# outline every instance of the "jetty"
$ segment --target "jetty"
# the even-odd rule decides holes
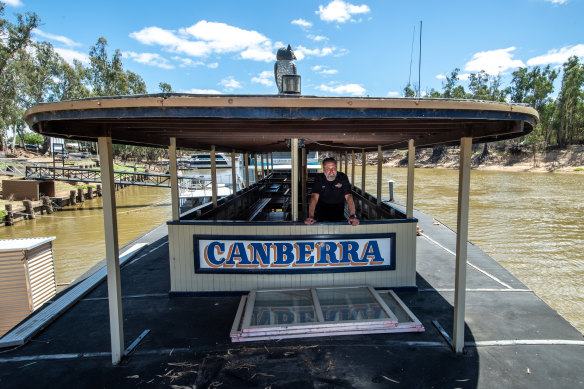
[[[223,96],[163,94],[42,104],[27,110],[26,119],[32,129],[42,134],[99,142],[104,210],[107,283],[100,285],[26,345],[3,354],[0,363],[25,369],[39,367],[73,385],[82,376],[101,386],[160,385],[299,387],[388,387],[399,384],[408,387],[571,387],[583,385],[578,366],[584,355],[582,335],[497,263],[468,242],[471,144],[518,137],[530,133],[538,122],[537,111],[517,104],[435,99],[329,98],[306,96]],[[245,308],[242,331],[254,312],[240,304],[243,297],[268,290],[280,299],[290,291],[363,285],[371,287],[381,294],[391,290],[419,322],[416,332],[364,335],[356,320],[353,334],[342,337],[320,332],[325,338],[286,340],[270,334],[270,341],[232,344],[237,315]],[[169,147],[172,218],[166,225],[166,235],[150,243],[150,250],[120,269],[115,206],[112,142]],[[457,232],[414,210],[414,148],[460,143]],[[351,182],[360,224],[356,227],[343,223],[304,224],[311,179],[305,159],[309,150],[336,154]],[[179,213],[177,148],[208,150],[211,156],[212,201],[187,212]],[[407,203],[382,202],[381,164],[383,149],[408,148]],[[248,154],[254,154],[256,180],[252,185],[246,173],[245,186],[228,197],[217,198],[215,152],[242,154],[247,173]],[[376,153],[378,158],[377,194],[365,193],[364,170],[360,187],[355,180],[355,153]],[[289,173],[274,172],[272,152],[289,151],[292,165]],[[275,322],[269,331],[316,328],[293,322]],[[3,372],[1,378],[17,385],[31,378]],[[347,298],[339,309],[362,309],[359,302]],[[398,330],[401,320],[392,314],[385,324]],[[286,308],[293,319],[301,306],[297,300]],[[324,325],[322,315],[311,320]],[[380,313],[371,307],[368,316]],[[353,320],[339,316],[334,321]],[[377,301],[387,313],[385,302]]]

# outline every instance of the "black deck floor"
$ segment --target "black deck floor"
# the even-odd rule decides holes
[[[169,297],[168,245],[164,226],[138,239],[152,243],[140,259],[122,268],[122,282],[125,341],[126,347],[147,328],[150,332],[131,355],[116,367],[111,365],[108,310],[105,282],[98,287],[24,346],[10,350],[0,350],[0,388],[52,387],[59,388],[95,387],[100,388],[151,387],[242,388],[250,387],[297,388],[567,388],[584,387],[584,340],[582,335],[537,296],[478,248],[469,243],[466,318],[466,346],[464,355],[456,356],[431,322],[435,320],[452,335],[454,287],[454,256],[455,234],[443,225],[433,225],[433,219],[417,212],[424,235],[418,238],[418,292],[397,292],[427,329],[424,333],[367,335],[231,344],[229,334],[240,297]]]

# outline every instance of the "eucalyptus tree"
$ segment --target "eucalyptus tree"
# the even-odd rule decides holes
[[[38,26],[40,22],[39,17],[34,13],[16,14],[16,23],[13,23],[4,18],[5,8],[5,4],[0,1],[0,89],[3,93],[0,93],[0,148],[4,148],[6,144],[5,136],[7,128],[18,124],[18,108],[14,106],[17,97],[16,86],[18,82],[18,74],[13,63],[16,55],[30,44],[31,40],[30,38],[32,30]]]
[[[563,75],[561,88],[558,99],[558,111],[557,134],[556,134],[558,145],[563,146],[584,140],[584,65],[580,64],[579,57],[573,56],[567,60],[563,65]]]
[[[512,73],[512,79],[510,89],[510,98],[512,102],[528,104],[537,110],[540,116],[540,121],[533,133],[527,136],[526,140],[534,146],[534,152],[537,143],[541,143],[544,149],[550,141],[553,131],[553,123],[555,107],[555,101],[550,97],[554,90],[554,81],[558,76],[559,72],[548,65],[543,68],[536,66],[530,69],[526,68],[520,68]]]
[[[173,92],[172,87],[170,84],[164,82],[160,82],[159,84],[159,88],[162,94],[163,93],[171,93]]]

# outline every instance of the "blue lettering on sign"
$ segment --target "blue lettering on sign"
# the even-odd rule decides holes
[[[273,243],[275,254],[275,259],[273,265],[276,266],[287,266],[293,263],[295,258],[294,255],[294,246],[290,243],[285,242],[283,243]]]
[[[270,260],[269,249],[272,243],[263,243],[255,242],[248,245],[248,249],[250,250],[252,259],[251,263],[254,265],[259,265],[263,267],[266,266],[266,267],[270,265]]]
[[[370,264],[376,264],[383,263],[384,259],[381,256],[379,248],[377,241],[373,240],[367,242],[363,250],[363,253],[361,259],[365,259],[365,260],[370,262]]]
[[[213,267],[218,267],[222,265],[225,260],[225,257],[217,259],[215,257],[215,249],[218,248],[218,255],[222,255],[225,250],[225,243],[215,241],[210,243],[206,248],[205,253],[205,259],[208,264]]]
[[[234,270],[239,269],[252,271],[256,269],[267,269],[271,268],[275,270],[285,269],[291,271],[295,268],[302,272],[304,267],[309,271],[336,267],[341,268],[350,268],[361,267],[373,270],[394,269],[395,243],[395,237],[382,238],[366,239],[356,237],[350,240],[308,241],[309,240],[268,242],[249,240],[206,240],[204,245],[199,247],[200,259],[206,263],[202,269],[219,269]]]

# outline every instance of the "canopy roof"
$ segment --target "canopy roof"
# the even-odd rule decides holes
[[[379,144],[384,149],[406,148],[408,139],[414,139],[416,147],[458,143],[461,137],[472,137],[474,142],[486,142],[512,138],[528,134],[534,129],[539,118],[536,110],[524,105],[466,100],[383,98],[329,97],[275,95],[216,95],[157,94],[98,98],[41,104],[28,109],[24,116],[31,129],[44,135],[90,141],[94,141],[99,137],[110,136],[114,143],[162,147],[167,147],[175,136],[177,147],[204,150],[214,144],[219,152],[232,150],[254,152],[284,151],[289,149],[285,139],[296,138],[304,139],[308,150],[376,150]]]

